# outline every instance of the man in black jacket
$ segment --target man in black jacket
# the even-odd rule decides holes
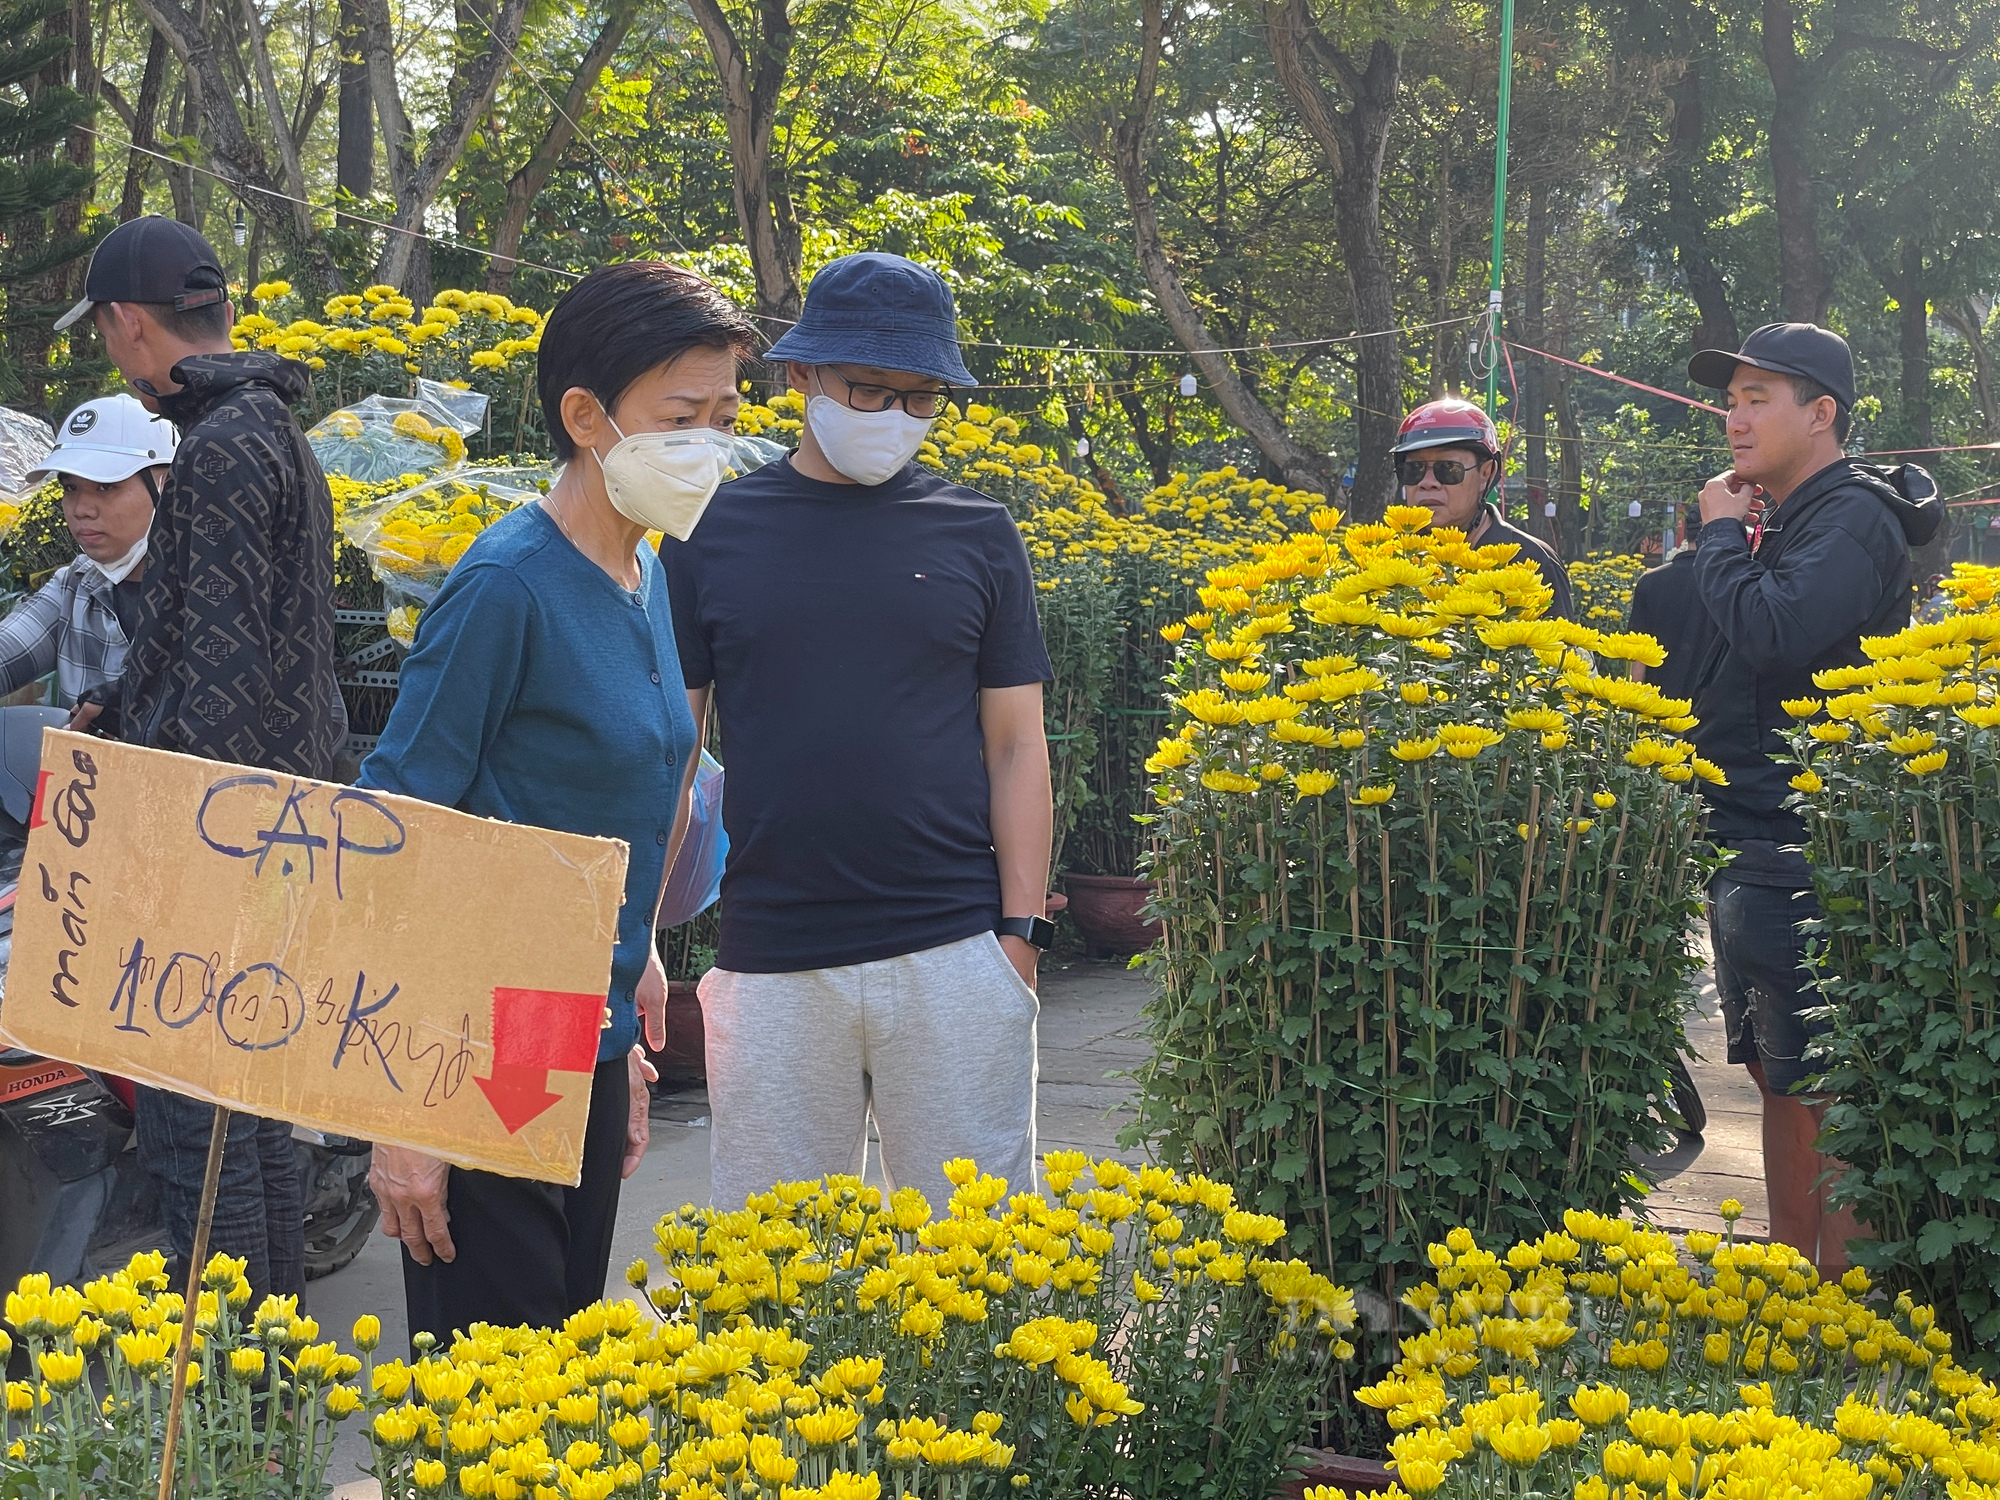
[[[1634,674],[1656,685],[1669,698],[1692,699],[1695,682],[1715,639],[1714,623],[1697,595],[1694,570],[1701,522],[1698,505],[1689,503],[1683,515],[1683,543],[1661,567],[1651,569],[1634,581],[1627,629],[1653,636],[1667,654],[1660,667],[1644,668],[1634,662]]]
[[[225,280],[214,251],[195,230],[156,215],[123,224],[99,244],[86,279],[86,297],[57,326],[92,317],[112,360],[146,406],[170,418],[184,433],[153,520],[140,616],[121,676],[94,704],[80,706],[76,722],[144,746],[315,778],[331,777],[347,724],[334,677],[332,511],[329,487],[290,408],[308,390],[304,367],[271,353],[233,350]],[[287,1125],[238,1114],[230,1121],[211,1248],[247,1259],[247,1277],[258,1294],[303,1291],[301,1191]],[[137,1116],[141,1160],[160,1185],[170,1239],[180,1262],[190,1254],[213,1109],[163,1090],[140,1088]]]
[[[1935,535],[1943,513],[1928,474],[1913,465],[1886,470],[1845,457],[1844,447],[1855,397],[1851,354],[1840,336],[1810,324],[1771,324],[1754,332],[1739,352],[1702,351],[1689,364],[1691,379],[1726,391],[1733,468],[1706,483],[1699,497],[1703,521],[1694,568],[1696,592],[1717,630],[1695,682],[1696,745],[1729,777],[1727,786],[1704,786],[1711,841],[1734,857],[1709,888],[1716,979],[1729,1033],[1729,1061],[1747,1063],[1763,1096],[1763,1143],[1772,1237],[1813,1257],[1824,1275],[1846,1269],[1848,1241],[1861,1233],[1851,1215],[1825,1204],[1826,1176],[1839,1165],[1816,1152],[1823,1108],[1802,1093],[1812,1072],[1806,1044],[1821,1027],[1799,1014],[1823,1002],[1811,984],[1798,924],[1818,915],[1804,852],[1805,823],[1785,802],[1790,793],[1783,700],[1812,697],[1814,672],[1863,661],[1860,638],[1899,631],[1910,618],[1912,571],[1908,548]]]

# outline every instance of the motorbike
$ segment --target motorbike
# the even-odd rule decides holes
[[[119,1267],[136,1251],[167,1245],[157,1190],[138,1162],[131,1085],[125,1079],[0,1045],[0,1286],[13,1286],[22,1274],[44,1272],[57,1282],[76,1283]],[[294,1127],[293,1140],[301,1177],[307,1280],[341,1270],[359,1254],[380,1215],[367,1183],[371,1143]],[[14,706],[0,708],[0,988],[11,951],[15,905],[40,765],[42,729],[67,723],[64,710]]]

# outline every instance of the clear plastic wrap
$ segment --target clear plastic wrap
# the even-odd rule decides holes
[[[408,474],[427,475],[450,471],[465,460],[465,438],[481,429],[489,397],[422,379],[414,398],[373,395],[328,414],[306,434],[325,473],[377,485]]]
[[[450,569],[483,529],[524,503],[539,499],[553,481],[554,471],[544,465],[470,468],[435,476],[418,485],[347,511],[340,524],[349,541],[370,557],[374,573],[383,584],[390,634],[407,647],[413,634],[416,616],[436,595]]]
[[[25,485],[25,476],[42,464],[54,446],[54,434],[49,425],[34,416],[0,406],[0,498],[18,506],[32,488]]]
[[[436,595],[449,571],[485,528],[521,504],[541,498],[554,482],[557,470],[540,465],[521,466],[476,466],[440,473],[415,486],[347,510],[339,523],[349,542],[369,556],[375,576],[383,583],[388,634],[406,648],[412,643],[418,616]],[[724,474],[725,480],[747,473],[785,455],[790,450],[761,438],[736,436]],[[660,536],[650,532],[648,542],[657,545]]]

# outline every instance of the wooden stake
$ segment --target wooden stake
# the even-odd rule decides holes
[[[216,1200],[230,1111],[218,1105],[215,1110],[187,1278],[186,1300],[173,1368],[171,1390],[157,1500],[172,1500],[181,1416],[187,1384],[187,1372],[198,1313],[202,1279]]]

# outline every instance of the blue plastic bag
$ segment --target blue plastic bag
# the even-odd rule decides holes
[[[729,846],[722,815],[724,767],[703,749],[692,790],[689,813],[689,823],[674,864],[667,878],[658,922],[660,931],[683,924],[717,901]]]

